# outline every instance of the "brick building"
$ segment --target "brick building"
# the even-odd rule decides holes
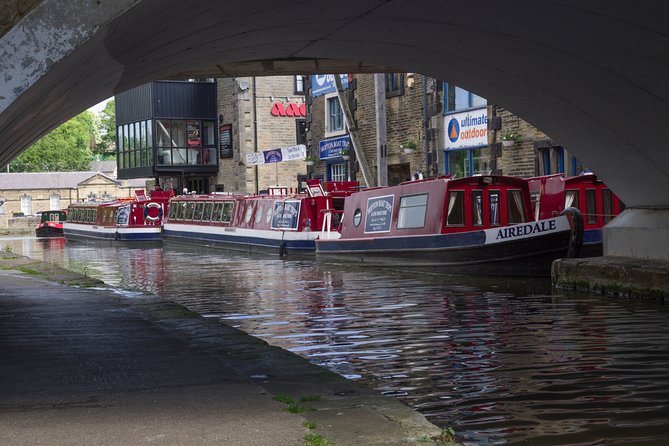
[[[584,167],[559,144],[537,129],[502,107],[489,103],[486,99],[453,85],[413,73],[385,73],[385,90],[388,184],[393,185],[411,178],[449,174],[457,176],[492,173],[525,177],[560,172],[576,176]],[[351,150],[348,133],[338,118],[337,98],[333,76],[311,76],[307,101],[309,154],[319,159],[309,174],[331,180],[339,180],[346,176],[361,181],[359,164],[353,158],[349,161],[343,159],[338,152],[342,148]],[[377,177],[376,105],[374,75],[368,74],[342,76],[346,92],[344,96],[350,105],[360,146],[375,182]],[[408,155],[402,148],[415,143],[416,149]]]
[[[301,180],[306,177],[306,166],[303,160],[276,162],[254,165],[247,161],[247,154],[256,154],[273,149],[289,147],[305,143],[305,115],[304,76],[274,76],[272,77],[246,77],[218,79],[219,171],[216,181],[216,190],[252,193],[265,190],[271,186],[281,186],[297,188]]]

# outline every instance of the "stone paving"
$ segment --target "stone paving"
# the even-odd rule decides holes
[[[176,445],[370,445],[441,444],[434,440],[442,432],[419,414],[394,399],[380,396],[360,383],[348,381],[297,356],[216,321],[204,319],[182,307],[150,297],[127,299],[95,280],[26,258],[0,258],[0,445],[126,445],[143,444]],[[297,413],[287,412],[287,399],[294,399]]]

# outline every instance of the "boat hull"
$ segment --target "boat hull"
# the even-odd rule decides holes
[[[309,231],[282,231],[254,230],[237,228],[165,223],[163,238],[165,243],[174,242],[202,246],[221,248],[242,252],[255,253],[268,253],[282,256],[299,255],[313,255],[315,251],[315,243],[318,233]]]
[[[61,227],[47,226],[41,226],[36,228],[35,232],[37,237],[41,238],[54,237],[63,237],[64,236],[62,225]]]
[[[370,266],[430,269],[448,273],[461,274],[471,274],[531,276],[550,276],[550,264],[555,259],[572,256],[581,242],[575,234],[567,217],[548,220],[556,222],[554,230],[543,231],[534,235],[518,237],[504,237],[500,241],[499,234],[507,228],[474,231],[460,233],[402,237],[385,237],[342,240],[318,240],[317,245],[317,260],[332,263],[363,264]],[[531,228],[537,222],[518,226]]]
[[[149,242],[160,242],[162,238],[161,226],[141,227],[124,227],[102,226],[96,226],[72,223],[67,222],[64,226],[64,235],[67,240],[80,241],[102,241]]]

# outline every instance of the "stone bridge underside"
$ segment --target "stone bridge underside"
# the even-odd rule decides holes
[[[37,138],[84,109],[112,95],[151,80],[171,78],[395,70],[416,72],[453,82],[513,111],[567,147],[605,180],[630,208],[605,234],[606,254],[669,259],[669,150],[669,33],[666,24],[669,3],[647,0],[632,4],[618,0],[584,2],[580,0],[453,1],[441,0],[373,0],[303,1],[231,0],[220,2],[196,0],[39,1],[1,0],[0,43],[0,165],[4,165]]]

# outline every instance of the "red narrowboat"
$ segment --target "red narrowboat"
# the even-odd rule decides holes
[[[71,204],[68,208],[68,217],[63,229],[66,240],[141,241],[141,242],[154,241],[160,242],[162,238],[162,227],[163,217],[167,211],[170,192],[158,191],[152,191],[149,198],[141,194],[134,198],[123,199],[107,202],[88,202]]]
[[[461,274],[488,274],[534,276],[550,276],[550,263],[557,258],[576,256],[582,239],[582,220],[578,210],[570,208],[561,215],[535,221],[532,212],[528,183],[524,179],[502,176],[476,176],[456,179],[448,177],[404,182],[397,186],[362,190],[346,198],[342,222],[339,231],[326,231],[316,242],[317,261],[409,268],[420,267]]]
[[[328,182],[323,185],[317,180],[308,180],[306,193],[298,193],[284,187],[271,187],[266,195],[246,195],[231,193],[216,193],[204,195],[182,195],[173,198],[170,203],[170,211],[164,226],[164,242],[177,242],[228,249],[236,251],[278,254],[282,256],[304,253],[311,254],[315,251],[315,239],[319,237],[323,226],[332,216],[331,209],[342,209],[344,198],[357,189],[357,182]]]
[[[36,237],[63,237],[63,224],[66,220],[67,216],[67,210],[51,210],[42,212],[40,222],[36,228]]]
[[[571,207],[579,209],[583,216],[584,233],[583,238],[583,247],[580,254],[581,257],[602,256],[602,228],[625,209],[625,204],[594,174],[588,173],[577,176],[566,177],[562,174],[558,174],[536,177],[528,179],[535,215],[537,219],[556,216],[566,208]]]

